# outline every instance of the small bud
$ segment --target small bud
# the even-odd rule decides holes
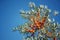
[[[53,23],[55,21],[54,17],[53,19]]]
[[[59,12],[58,11],[54,11],[54,15],[56,16]]]
[[[49,11],[50,12],[51,12],[50,8]]]
[[[47,9],[48,8],[45,4],[45,8]]]

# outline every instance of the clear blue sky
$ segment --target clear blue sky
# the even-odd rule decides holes
[[[12,28],[19,25],[23,24],[26,20],[25,20],[21,17],[19,13],[21,9],[23,9],[28,10],[29,8],[28,4],[30,3],[28,2],[34,2],[37,6],[41,4],[46,5],[51,9],[53,10],[57,10],[60,11],[60,0],[0,0],[0,40],[22,40],[22,34],[20,33],[19,35],[19,32],[12,32],[12,29],[10,28]],[[58,16],[54,17],[56,20],[57,21],[60,23],[60,13]]]

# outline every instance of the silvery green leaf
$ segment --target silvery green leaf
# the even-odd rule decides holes
[[[51,19],[48,18],[48,21],[51,22]]]
[[[40,8],[44,8],[44,5],[40,5]]]
[[[29,3],[30,7],[35,7],[35,4],[32,2]]]
[[[20,13],[23,14],[26,12],[24,10],[20,10]]]

